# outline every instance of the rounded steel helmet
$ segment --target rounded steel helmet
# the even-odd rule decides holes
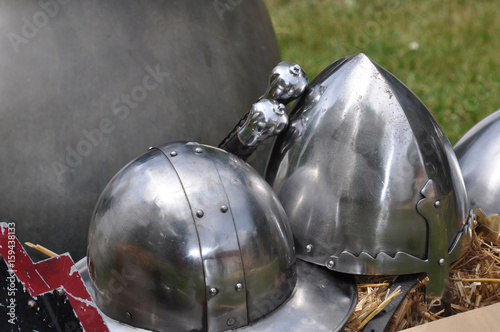
[[[88,248],[88,274],[83,270],[84,279],[90,277],[90,291],[109,324],[115,320],[131,326],[159,331],[216,331],[239,328],[272,331],[279,327],[295,331],[304,330],[310,325],[328,331],[342,327],[355,306],[356,290],[354,280],[346,281],[328,271],[307,263],[296,262],[291,231],[284,211],[271,188],[255,171],[239,158],[220,149],[194,143],[175,142],[153,148],[124,167],[108,184],[97,203],[89,231]]]
[[[456,154],[460,165],[468,195],[470,207],[474,209],[481,208],[487,216],[500,213],[499,203],[500,199],[500,170],[498,166],[500,163],[500,109],[483,119],[471,128],[456,144],[454,148]]]
[[[449,264],[461,251],[461,239],[466,239],[470,228],[466,221],[468,213],[465,188],[451,145],[430,113],[418,98],[395,77],[361,53],[340,59],[325,69],[310,85],[291,110],[288,128],[277,138],[267,170],[267,178],[281,201],[290,221],[295,240],[297,257],[342,272],[358,274],[406,274],[427,272],[430,280],[427,290],[428,294],[441,296]]]

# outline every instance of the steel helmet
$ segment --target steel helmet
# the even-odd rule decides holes
[[[500,109],[483,119],[471,128],[456,144],[454,148],[456,154],[460,165],[468,195],[470,207],[474,209],[481,208],[486,215],[492,215],[500,213],[499,203],[500,199],[500,161]]]
[[[419,99],[401,82],[362,53],[337,60],[324,70],[309,86],[291,110],[288,127],[276,140],[267,171],[266,177],[281,201],[291,223],[298,258],[342,272],[358,274],[404,274],[427,272],[430,279],[427,291],[430,295],[441,295],[450,262],[460,254],[462,242],[469,238],[468,211],[464,184],[452,147],[433,117]]]
[[[125,327],[117,322],[140,328],[158,331],[215,331],[239,328],[262,331],[284,327],[288,330],[303,330],[310,325],[328,331],[342,327],[355,306],[356,288],[352,279],[343,279],[329,271],[307,263],[296,262],[291,231],[284,210],[269,185],[255,171],[239,158],[223,150],[195,143],[176,142],[153,148],[124,167],[109,183],[98,200],[89,231],[88,246],[88,271],[81,271],[98,306],[105,315],[108,323]]]

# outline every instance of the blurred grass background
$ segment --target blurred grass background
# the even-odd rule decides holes
[[[300,64],[308,74],[310,80],[334,60],[353,53],[363,52],[406,84],[423,102],[433,114],[453,144],[480,119],[500,108],[500,19],[495,19],[500,6],[499,0],[391,0],[317,0],[313,1],[299,0],[266,0],[279,44],[282,59]]]

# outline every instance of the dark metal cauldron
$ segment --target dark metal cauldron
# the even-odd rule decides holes
[[[113,175],[126,163],[150,146],[177,140],[189,140],[216,145],[265,89],[268,72],[279,60],[279,52],[270,20],[263,1],[155,1],[107,0],[98,2],[61,0],[24,1],[10,0],[0,4],[0,140],[0,219],[16,222],[16,233],[21,241],[37,242],[59,253],[69,251],[75,259],[84,256],[88,226],[98,196]],[[258,169],[265,168],[262,161],[253,165]]]

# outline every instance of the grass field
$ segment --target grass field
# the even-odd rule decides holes
[[[420,98],[433,114],[453,145],[469,129],[482,118],[500,108],[500,20],[496,17],[500,7],[500,2],[496,0],[400,0],[385,1],[379,0],[266,0],[280,47],[282,59],[298,63],[305,69],[311,81],[325,67],[335,60],[346,55],[362,52],[400,79]]]

